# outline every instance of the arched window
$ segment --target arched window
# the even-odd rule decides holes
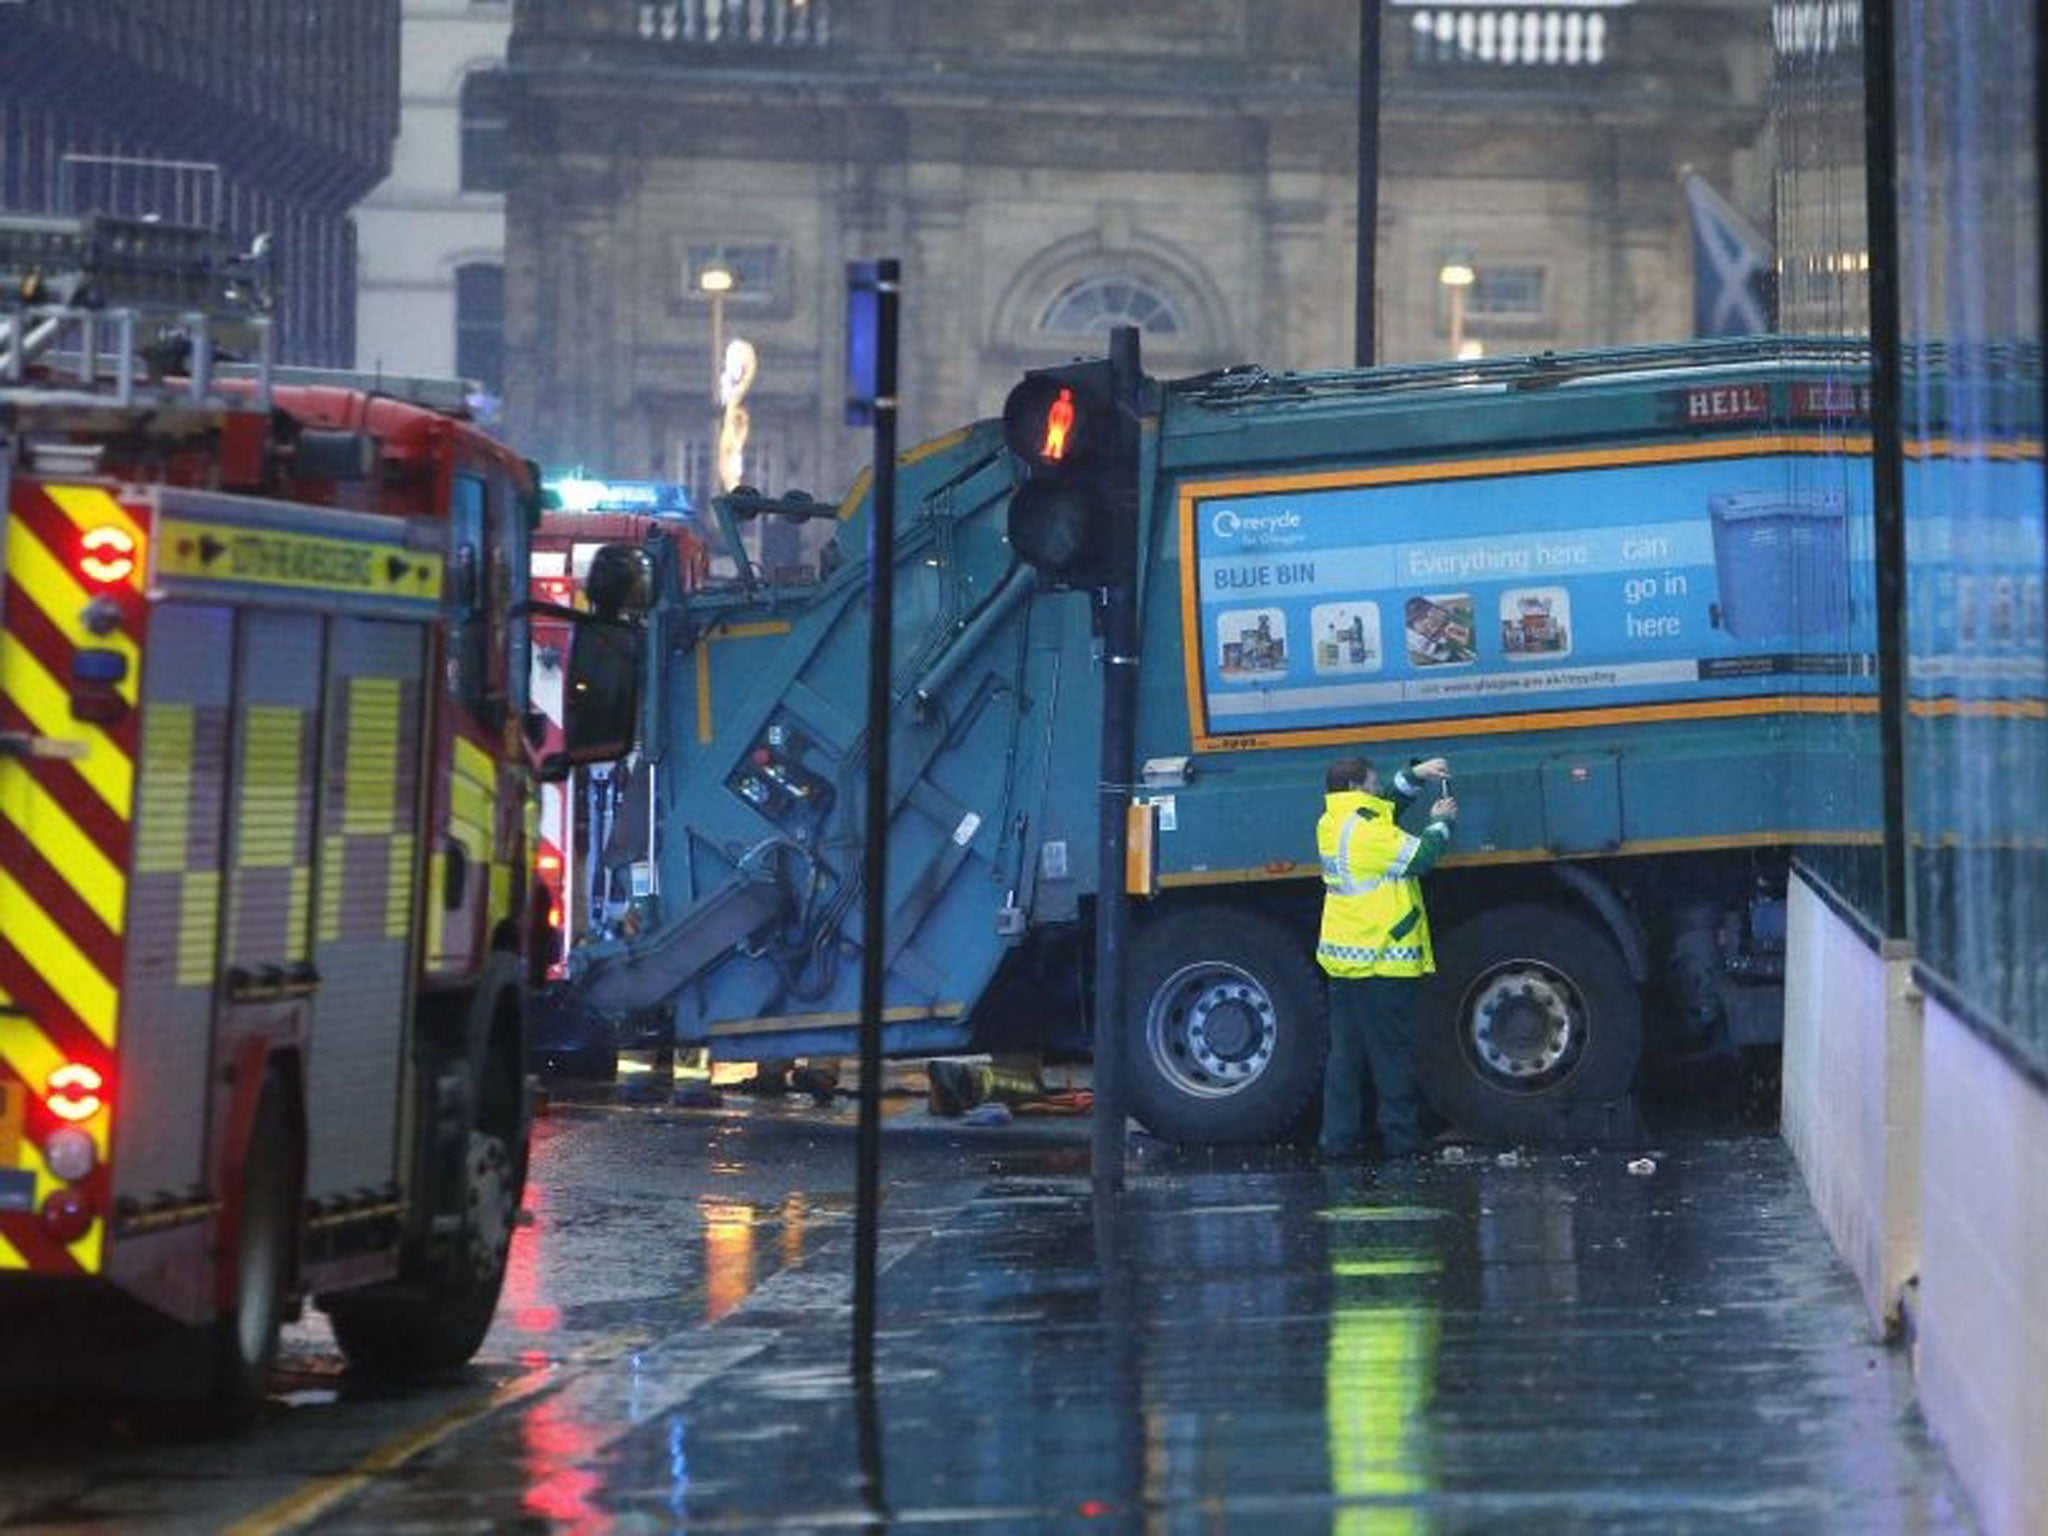
[[[504,76],[498,69],[475,71],[464,77],[460,91],[460,190],[475,192],[505,192],[508,183],[506,110],[503,99]]]
[[[1128,274],[1108,274],[1081,279],[1067,285],[1046,305],[1037,323],[1041,332],[1063,335],[1093,334],[1121,325],[1132,325],[1153,336],[1175,336],[1183,331],[1183,321],[1174,303],[1144,281]]]

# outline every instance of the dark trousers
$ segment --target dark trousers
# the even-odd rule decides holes
[[[1376,1121],[1384,1153],[1395,1157],[1419,1151],[1424,1145],[1421,1117],[1424,1101],[1413,1067],[1417,1044],[1414,1004],[1421,985],[1418,978],[1371,977],[1349,978],[1328,978],[1330,1043],[1325,1075],[1321,1148],[1330,1153],[1356,1152],[1363,1144],[1366,1082],[1369,1074],[1376,1100]]]

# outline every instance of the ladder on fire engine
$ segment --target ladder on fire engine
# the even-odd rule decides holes
[[[267,402],[272,351],[267,244],[240,255],[213,229],[102,214],[68,215],[0,214],[0,404],[108,402],[122,409],[148,398],[212,399],[219,355],[227,349],[251,359],[259,371],[258,396]]]

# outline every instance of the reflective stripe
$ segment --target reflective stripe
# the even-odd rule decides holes
[[[1412,835],[1403,834],[1402,840],[1388,865],[1388,878],[1397,878],[1405,876],[1421,848],[1420,840]]]
[[[1394,861],[1387,875],[1359,878],[1351,875],[1351,838],[1363,818],[1355,815],[1345,820],[1336,855],[1322,859],[1325,885],[1339,895],[1361,895],[1375,890],[1389,878],[1398,876],[1405,868],[1417,840],[1405,836],[1401,852]]]
[[[1317,953],[1330,959],[1364,964],[1410,962],[1419,962],[1424,956],[1420,945],[1389,945],[1376,948],[1365,948],[1324,941],[1318,944]]]

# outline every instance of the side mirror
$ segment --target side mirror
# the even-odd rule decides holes
[[[586,616],[576,626],[570,643],[563,696],[565,749],[558,755],[566,768],[589,763],[615,761],[627,755],[635,745],[644,636],[639,627]],[[545,777],[556,759],[552,755],[542,770]]]

